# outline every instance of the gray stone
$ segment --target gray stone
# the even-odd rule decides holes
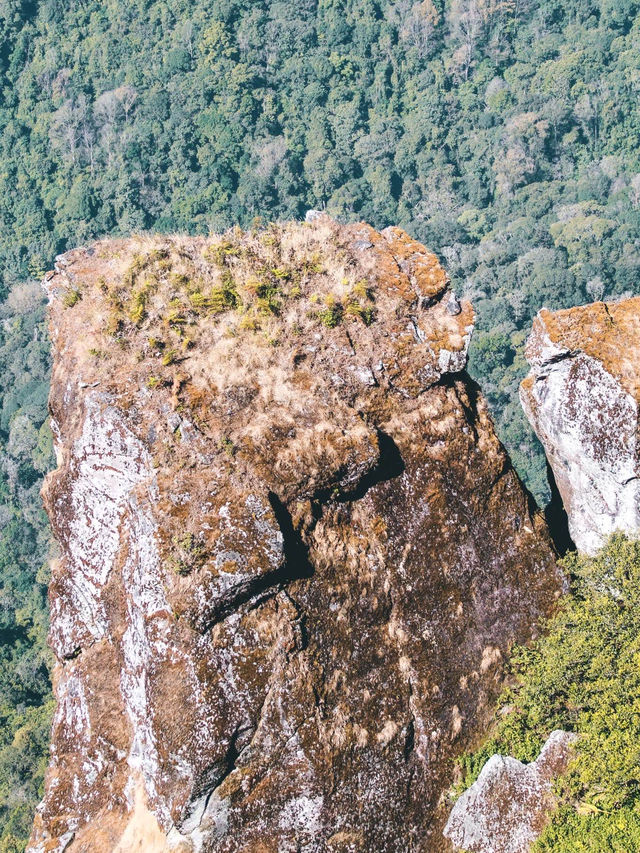
[[[446,312],[452,316],[456,316],[460,314],[462,309],[458,297],[452,291],[446,304]]]
[[[579,551],[594,555],[616,530],[634,537],[640,530],[640,452],[638,438],[639,412],[637,376],[638,372],[636,319],[640,310],[640,299],[607,307],[601,303],[554,313],[542,310],[536,319],[526,347],[526,355],[531,367],[530,374],[521,385],[520,396],[524,411],[543,445],[567,514],[571,537]]]
[[[570,757],[570,747],[577,737],[573,734],[558,730],[551,734],[536,761],[527,765],[509,756],[494,755],[488,760],[475,783],[460,797],[453,808],[443,833],[457,849],[471,853],[527,853],[544,828],[555,805],[552,787],[553,778],[565,771]]]
[[[175,432],[182,424],[182,420],[178,414],[172,411],[167,417],[167,424],[171,432]]]

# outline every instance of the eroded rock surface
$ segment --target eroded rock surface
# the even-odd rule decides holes
[[[442,792],[449,785],[450,762],[489,715],[509,643],[528,638],[537,619],[550,611],[561,586],[550,542],[493,431],[484,402],[462,371],[473,322],[471,306],[452,297],[445,273],[435,257],[397,228],[379,233],[365,225],[341,227],[322,216],[310,223],[217,237],[107,241],[66,254],[47,278],[55,359],[51,404],[59,466],[46,483],[45,501],[63,556],[53,567],[51,642],[57,657],[55,688],[58,702],[45,797],[36,818],[30,851],[209,851],[237,853],[438,851],[444,845]]]
[[[544,447],[568,516],[571,537],[579,550],[593,555],[616,530],[635,536],[640,528],[640,467],[638,443],[638,407],[640,379],[640,297],[617,303],[599,303],[557,312],[540,311],[525,351],[532,370],[521,386],[521,400],[526,413]]]
[[[550,735],[537,760],[527,765],[511,757],[494,755],[488,760],[475,783],[457,800],[444,831],[457,850],[463,850],[469,853],[527,853],[542,831],[555,804],[552,788],[553,779],[566,770],[571,754],[571,747],[576,735],[558,730]]]

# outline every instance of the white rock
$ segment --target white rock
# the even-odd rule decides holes
[[[551,734],[536,761],[526,765],[511,757],[493,755],[485,765],[477,780],[458,800],[452,810],[444,832],[456,849],[477,853],[526,853],[542,831],[554,806],[552,783],[554,777],[565,770],[570,756],[570,746],[576,736],[559,730]]]
[[[638,403],[599,360],[580,350],[571,350],[550,340],[543,321],[537,320],[527,346],[527,356],[532,369],[520,392],[521,401],[526,414],[544,447],[568,516],[570,534],[579,551],[595,554],[615,530],[635,536],[640,528],[640,490],[637,431],[638,427]]]

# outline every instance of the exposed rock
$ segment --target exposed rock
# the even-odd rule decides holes
[[[325,217],[327,215],[323,212],[325,211],[321,211],[310,209],[305,213],[305,221],[307,224],[312,223]]]
[[[610,534],[618,530],[635,536],[640,528],[640,495],[638,433],[638,406],[640,382],[640,297],[617,303],[599,303],[557,312],[540,311],[525,351],[532,370],[521,386],[521,400],[526,413],[544,447],[568,516],[571,537],[579,550],[592,555],[602,546]]]
[[[64,255],[47,284],[55,358],[51,403],[59,468],[47,480],[44,498],[63,556],[54,566],[50,592],[57,706],[46,792],[34,826],[31,851],[209,851],[237,853],[438,851],[451,761],[487,718],[501,681],[501,661],[511,642],[527,640],[539,616],[548,614],[562,585],[543,522],[531,506],[495,434],[483,400],[462,373],[474,315],[467,301],[454,317],[447,310],[448,278],[435,257],[397,228],[379,233],[365,225],[341,227],[322,216],[311,223],[208,238],[108,241]],[[358,240],[372,244],[366,251],[351,248]]]
[[[542,832],[555,805],[555,799],[552,793],[552,780],[567,769],[575,735],[559,730],[551,734],[536,761],[526,765],[511,757],[494,755],[488,760],[475,783],[457,800],[444,831],[456,848],[471,853],[528,853],[532,844]]]
[[[453,316],[457,316],[462,310],[460,302],[455,293],[451,293],[447,302],[446,307],[449,314]]]

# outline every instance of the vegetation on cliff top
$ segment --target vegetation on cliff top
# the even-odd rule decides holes
[[[326,227],[318,228],[302,224],[272,225],[264,229],[245,232],[238,228],[227,232],[223,237],[199,241],[177,238],[141,239],[132,258],[130,245],[124,251],[126,269],[122,275],[100,277],[98,285],[110,309],[105,331],[123,346],[139,331],[146,337],[145,351],[139,352],[141,358],[150,352],[156,353],[164,367],[183,358],[194,346],[204,326],[210,325],[213,317],[223,318],[227,335],[232,338],[244,332],[258,333],[269,344],[276,345],[285,325],[289,335],[301,336],[304,326],[319,324],[332,328],[350,319],[370,325],[375,319],[375,300],[370,280],[356,275],[355,265],[345,249],[331,244],[334,225],[327,222]],[[71,309],[83,299],[83,284],[80,280],[64,294],[63,305]],[[104,250],[108,257],[113,251],[107,242]],[[104,357],[105,353],[99,350],[95,357]]]
[[[68,335],[86,381],[104,382],[117,393],[140,380],[151,390],[171,386],[174,397],[196,394],[202,423],[209,421],[201,397],[211,387],[223,394],[248,378],[262,398],[270,397],[269,387],[294,418],[302,386],[315,378],[310,361],[326,359],[333,364],[334,383],[348,385],[347,380],[336,379],[340,358],[348,356],[347,376],[366,376],[365,387],[390,387],[417,394],[446,369],[440,365],[462,353],[453,370],[461,368],[473,325],[473,309],[467,300],[447,300],[448,277],[436,257],[398,228],[390,228],[381,233],[364,224],[342,226],[324,215],[308,223],[284,223],[243,231],[239,228],[211,237],[161,236],[99,241],[90,248],[68,252],[46,284],[54,302],[52,323],[59,337]],[[297,374],[290,387],[284,377],[292,364]]]
[[[465,788],[474,781],[489,756],[497,752],[528,762],[535,759],[550,732],[559,728],[579,734],[575,758],[567,774],[556,785],[561,805],[535,847],[536,853],[627,853],[640,848],[640,596],[640,543],[616,534],[594,559],[571,554],[562,562],[573,579],[572,590],[556,616],[550,620],[544,637],[528,648],[517,649],[510,662],[515,682],[503,695],[493,734],[479,750],[462,758]]]

